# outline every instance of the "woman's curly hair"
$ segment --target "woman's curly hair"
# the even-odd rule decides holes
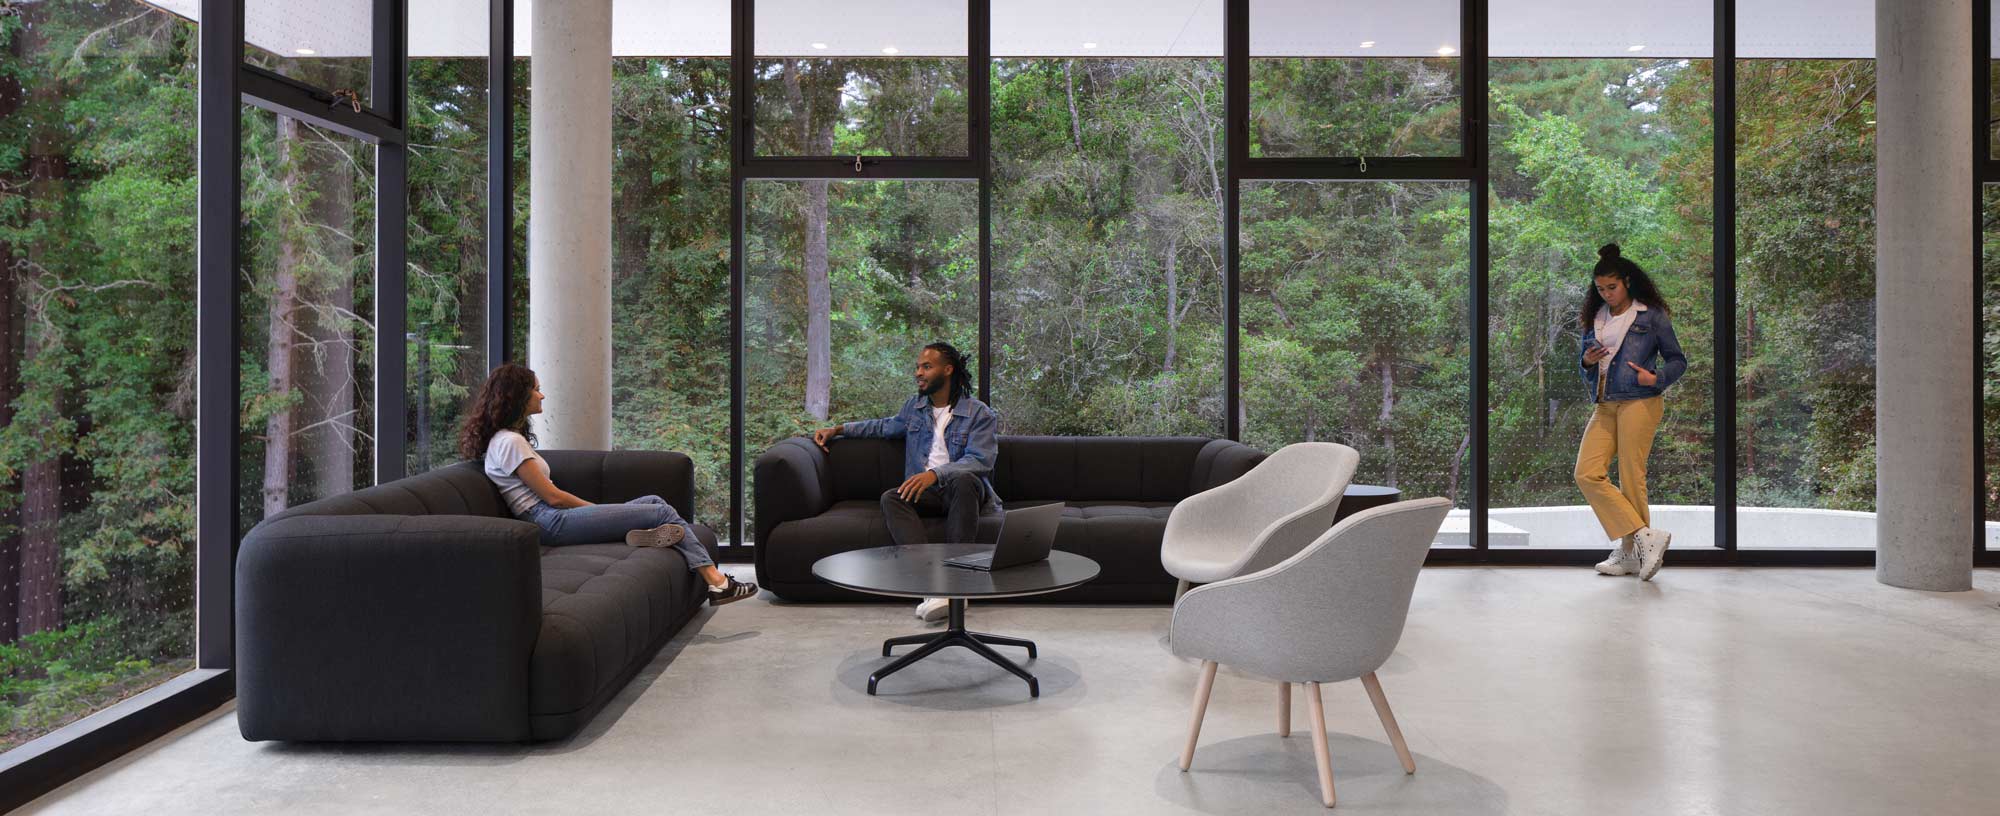
[[[528,425],[526,413],[529,398],[537,383],[537,376],[527,367],[513,363],[505,363],[494,369],[473,397],[465,413],[460,432],[459,449],[462,456],[470,460],[483,459],[488,442],[501,430],[513,430],[521,433],[533,444],[536,440]]]

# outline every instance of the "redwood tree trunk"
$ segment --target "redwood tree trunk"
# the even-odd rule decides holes
[[[59,523],[61,519],[62,477],[59,456],[53,452],[45,458],[25,465],[22,480],[22,493],[18,631],[23,636],[61,626],[61,600]],[[52,219],[62,211],[67,164],[58,128],[41,127],[29,143],[29,219],[37,221]],[[39,355],[60,343],[36,304],[46,304],[48,299],[37,297],[33,284],[21,288],[32,299],[26,317],[23,367],[32,366]],[[53,116],[61,102],[61,87],[52,81],[38,84],[31,94],[37,110]],[[29,246],[27,255],[37,267],[52,266],[41,247]],[[40,50],[40,42],[28,42],[22,46],[29,54]],[[59,391],[47,396],[51,403],[61,405],[63,396]],[[31,27],[22,35],[22,39],[36,38]]]
[[[304,316],[303,326],[313,345],[310,362],[295,374],[303,391],[308,429],[300,435],[301,461],[312,463],[313,498],[336,495],[354,490],[360,417],[356,410],[357,378],[357,347],[352,316],[355,312],[354,228],[355,180],[348,161],[336,146],[301,128],[298,155],[305,188],[293,188],[311,197],[301,235],[302,245],[318,249],[297,277],[314,304],[311,315]]]
[[[275,399],[289,399],[295,386],[294,368],[299,290],[298,272],[304,252],[303,239],[296,229],[285,227],[281,216],[277,264],[275,268],[267,328],[267,392]],[[286,408],[272,412],[267,421],[262,490],[263,511],[267,517],[283,510],[288,504],[291,478],[294,409]],[[285,190],[297,190],[302,182],[297,159],[299,122],[281,114],[276,121],[276,153]]]
[[[20,315],[21,306],[14,271],[19,254],[12,244],[0,243],[0,428],[12,423],[14,415],[13,402],[19,395],[19,362],[23,352]],[[0,643],[12,643],[20,634],[18,623],[20,608],[20,572],[23,541],[18,534],[19,506],[0,513],[0,523],[18,532],[0,536]],[[24,89],[10,76],[0,75],[0,122],[17,115],[21,106]],[[21,37],[12,38],[5,52],[9,60],[18,62],[23,56]]]
[[[803,254],[806,289],[806,373],[804,409],[814,420],[823,421],[830,417],[831,355],[831,291],[828,251],[828,181],[819,179],[804,181],[805,195],[801,214],[805,224]],[[807,155],[831,155],[840,88],[816,71],[810,79],[802,78],[798,60],[788,61],[784,69],[785,87],[790,109],[799,115],[800,141]],[[810,82],[811,93],[803,86]]]

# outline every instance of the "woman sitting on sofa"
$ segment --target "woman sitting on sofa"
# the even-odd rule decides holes
[[[651,494],[623,504],[593,504],[563,490],[552,483],[546,461],[535,449],[527,418],[542,411],[543,398],[536,375],[525,366],[509,363],[496,368],[473,397],[461,428],[460,451],[467,459],[483,459],[485,475],[497,486],[512,515],[540,526],[542,542],[548,546],[600,543],[621,538],[630,546],[676,548],[692,570],[707,582],[709,603],[719,606],[756,595],[756,584],[740,582],[721,573],[686,521],[665,500]]]

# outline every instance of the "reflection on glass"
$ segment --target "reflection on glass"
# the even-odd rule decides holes
[[[833,422],[889,416],[912,391],[910,376],[913,357],[924,344],[944,340],[961,349],[976,349],[979,340],[977,184],[955,181],[755,181],[746,185],[744,360],[746,371],[745,463],[775,442]]]
[[[251,64],[324,90],[352,92],[361,105],[370,105],[373,38],[373,0],[317,0],[311,4],[291,0],[244,0],[245,60]]]
[[[1673,326],[1690,366],[1672,389],[1648,459],[1647,492],[1651,523],[1674,533],[1676,547],[1713,545],[1713,353],[1710,105],[1713,63],[1703,59],[1509,59],[1490,61],[1493,103],[1489,310],[1489,547],[1603,548],[1606,539],[1573,479],[1578,447],[1594,405],[1578,371],[1581,308],[1601,244],[1614,242],[1653,279],[1671,309]]]
[[[2000,521],[2000,185],[1990,184],[1982,186],[1982,256],[1981,263],[1984,311],[1981,315],[1985,366],[1982,378],[1983,431],[1985,469],[1984,504],[1987,522]],[[1995,541],[1995,532],[1988,532],[1988,550],[2000,550],[2000,541]]]
[[[129,1],[13,3],[0,20],[0,189],[0,428],[0,647],[0,752],[8,751],[191,669],[193,660],[196,281],[196,147],[191,118],[197,89],[196,27],[183,19]]]
[[[1240,300],[1241,376],[1244,441],[1267,452],[1294,442],[1338,442],[1362,453],[1354,483],[1397,487],[1405,498],[1445,496],[1464,506],[1469,497],[1467,265],[1470,215],[1469,185],[1459,182],[1254,182],[1242,189]],[[1457,516],[1439,537],[1442,545],[1464,545],[1464,520]]]
[[[1223,435],[1222,68],[1219,60],[997,60],[994,66],[993,325],[993,395],[1006,433],[1096,435]],[[1069,119],[1067,100],[1074,100],[1075,120]]]
[[[967,17],[963,3],[936,4],[923,0],[872,0],[859,6],[830,5],[803,0],[767,0],[756,5],[754,149],[759,156],[963,156],[968,154]],[[857,29],[851,19],[859,15],[872,22]]]
[[[1392,5],[1352,0],[1304,4],[1287,0],[1252,0],[1250,7],[1250,156],[1255,157],[1449,156],[1461,154],[1460,111],[1463,96],[1459,36],[1459,3],[1455,0],[1421,0]]]

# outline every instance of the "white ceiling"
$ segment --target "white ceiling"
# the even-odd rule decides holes
[[[998,57],[1067,56],[1221,56],[1223,0],[992,0],[992,53]],[[1712,51],[1712,0],[1491,0],[1490,46],[1494,57],[1709,57]],[[968,24],[963,4],[932,0],[758,0],[756,52],[774,56],[881,56],[892,45],[901,56],[962,56]],[[1252,56],[1428,56],[1459,47],[1458,0],[1252,0]],[[1793,57],[1866,58],[1874,56],[1874,0],[1740,0],[1738,12],[1738,54],[1747,58]],[[728,54],[729,0],[616,0],[613,11],[613,50],[618,56],[720,56]],[[318,56],[363,56],[369,52],[372,0],[317,0],[308,13],[297,0],[246,0],[246,39],[253,45],[288,56],[309,48]],[[410,43],[413,57],[484,56],[488,0],[410,0]],[[516,0],[516,55],[531,56],[534,0]],[[196,20],[200,0],[149,0],[154,5]],[[606,2],[611,0],[543,0],[547,2]]]

